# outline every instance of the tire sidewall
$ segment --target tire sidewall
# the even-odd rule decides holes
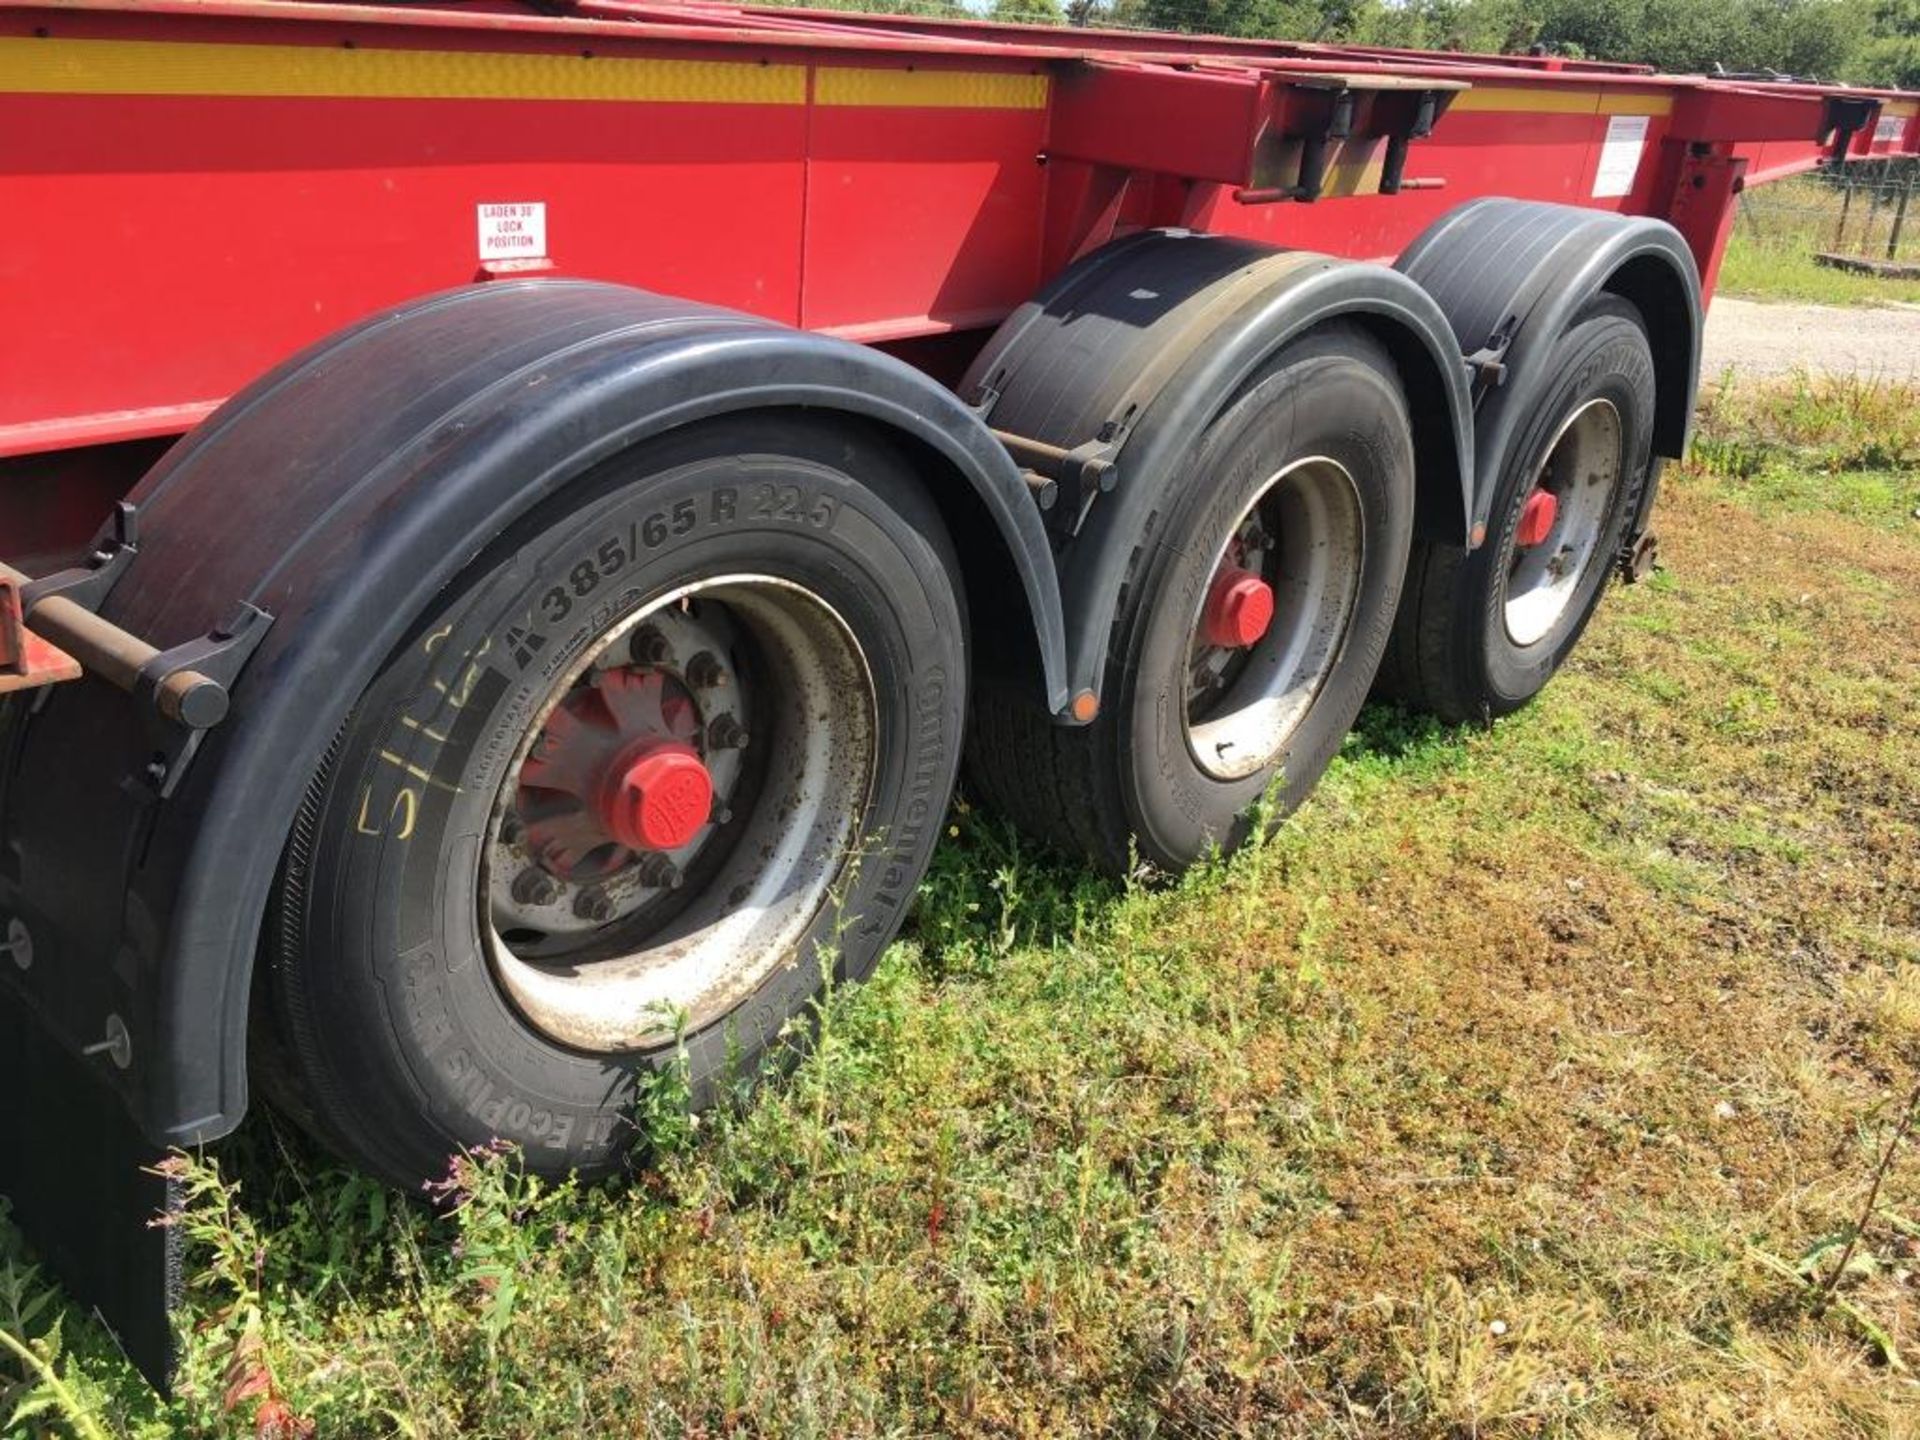
[[[1319,337],[1279,358],[1223,411],[1204,434],[1191,469],[1167,482],[1179,488],[1154,546],[1154,559],[1133,597],[1120,737],[1127,809],[1144,860],[1167,869],[1180,869],[1217,845],[1229,850],[1246,838],[1251,810],[1280,771],[1273,810],[1283,816],[1303,801],[1337,752],[1366,697],[1391,629],[1412,534],[1414,459],[1406,404],[1383,351],[1358,334]],[[1223,781],[1202,770],[1191,755],[1185,720],[1188,655],[1193,622],[1213,577],[1216,556],[1230,531],[1278,473],[1297,460],[1316,456],[1336,460],[1354,480],[1360,507],[1362,555],[1354,613],[1332,671],[1277,762],[1239,780]]]
[[[1507,453],[1491,508],[1492,524],[1488,541],[1469,560],[1460,593],[1471,607],[1458,620],[1473,637],[1465,652],[1481,658],[1477,687],[1493,715],[1512,713],[1545,686],[1579,641],[1595,610],[1639,501],[1650,465],[1655,401],[1653,361],[1643,325],[1623,307],[1605,303],[1569,329],[1549,364],[1556,378]],[[1604,519],[1602,536],[1556,625],[1538,640],[1525,646],[1514,643],[1505,626],[1506,583],[1524,503],[1569,417],[1597,398],[1611,401],[1622,418],[1621,470]]]
[[[613,623],[691,581],[728,574],[768,574],[799,582],[833,608],[861,644],[877,699],[876,767],[860,858],[787,960],[729,1015],[682,1039],[696,1104],[750,1073],[820,988],[822,947],[837,948],[836,979],[863,979],[896,929],[937,839],[959,756],[965,701],[964,625],[944,532],[896,458],[875,443],[814,429],[736,422],[726,431],[674,435],[607,464],[473,568],[467,588],[395,655],[355,711],[325,782],[307,874],[290,1030],[310,1037],[301,1058],[319,1110],[369,1127],[351,1143],[403,1183],[435,1170],[454,1147],[500,1137],[520,1145],[539,1170],[604,1169],[636,1140],[623,1118],[639,1076],[674,1059],[673,1046],[626,1056],[583,1055],[552,1042],[522,1019],[495,980],[480,936],[479,861],[492,805],[522,738],[559,680]]]

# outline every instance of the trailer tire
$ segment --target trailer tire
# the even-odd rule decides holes
[[[354,708],[293,829],[265,934],[261,989],[286,1070],[268,1085],[319,1138],[375,1174],[406,1188],[445,1174],[451,1152],[500,1139],[516,1144],[539,1173],[606,1172],[645,1141],[629,1120],[642,1078],[681,1062],[696,1107],[715,1101],[805,1031],[829,952],[836,980],[862,980],[898,927],[939,834],[959,758],[966,692],[966,627],[955,558],[938,512],[903,459],[867,429],[774,413],[701,424],[645,443],[601,465],[485,551],[390,659]],[[558,775],[577,743],[599,796],[632,754],[699,758],[714,797],[697,831],[666,800],[627,827],[668,824],[660,840],[588,850],[578,833],[608,811],[565,798]],[[622,709],[685,735],[619,739]]]
[[[1638,308],[1618,297],[1602,295],[1576,316],[1552,354],[1546,369],[1555,376],[1511,447],[1494,488],[1485,543],[1469,553],[1449,543],[1416,539],[1401,607],[1378,688],[1380,694],[1455,723],[1484,723],[1519,709],[1541,690],[1571,654],[1596,609],[1649,481],[1655,409],[1655,371],[1646,329]],[[1541,493],[1553,494],[1544,537],[1528,535],[1529,505],[1541,519]]]
[[[1140,863],[1175,874],[1216,848],[1231,850],[1247,839],[1256,802],[1273,786],[1275,822],[1300,804],[1331,761],[1365,700],[1389,633],[1410,542],[1414,503],[1414,453],[1407,405],[1391,357],[1373,336],[1355,326],[1333,322],[1282,349],[1229,400],[1201,437],[1191,466],[1171,476],[1130,564],[1110,644],[1104,708],[1086,727],[1056,726],[1022,695],[984,688],[975,704],[968,772],[981,795],[1028,831],[1117,875]],[[1271,628],[1249,646],[1209,712],[1190,709],[1197,628],[1230,546],[1249,518],[1262,525],[1269,505],[1277,506],[1271,577],[1278,602]],[[1255,731],[1262,742],[1226,767],[1198,736],[1257,705],[1291,676],[1300,680],[1301,702],[1289,725]],[[1314,515],[1328,528],[1309,533]]]

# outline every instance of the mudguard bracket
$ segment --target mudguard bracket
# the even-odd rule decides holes
[[[170,797],[209,729],[225,716],[232,687],[274,620],[270,614],[249,602],[241,602],[231,618],[211,633],[158,653],[140,667],[135,691],[155,742],[154,754],[142,777],[160,798]],[[204,691],[210,702],[204,711],[171,719],[163,713],[162,693],[170,678],[187,673],[196,674],[219,688]]]

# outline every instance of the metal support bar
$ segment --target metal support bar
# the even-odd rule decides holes
[[[1905,178],[1897,203],[1886,250],[1886,258],[1891,261],[1897,259],[1909,207],[1915,186],[1916,170],[1911,165],[1906,168]]]
[[[1298,145],[1297,172],[1292,183],[1238,186],[1231,197],[1241,205],[1260,205],[1289,201],[1312,203],[1323,194],[1339,147],[1343,150],[1349,140],[1371,141],[1384,139],[1377,193],[1391,196],[1405,191],[1443,188],[1444,180],[1406,178],[1411,141],[1427,137],[1462,85],[1401,86],[1384,84],[1380,77],[1348,78],[1337,86],[1295,78],[1288,82],[1296,97],[1289,102],[1283,138]]]
[[[1022,475],[1037,506],[1043,512],[1051,510],[1058,501],[1059,486],[1055,479],[1031,469],[1022,469]]]
[[[1430,136],[1441,105],[1440,95],[1432,90],[1417,93],[1411,123],[1404,128],[1390,130],[1379,189],[1382,194],[1396,194],[1409,187],[1404,174],[1411,140]]]
[[[80,664],[50,642],[26,629],[20,586],[12,573],[0,575],[0,693],[35,688],[76,678],[82,673]]]
[[[1830,165],[1844,163],[1855,135],[1874,123],[1882,104],[1877,98],[1829,95],[1825,99],[1822,138],[1828,140],[1827,161]]]
[[[1022,467],[1063,482],[1071,482],[1078,489],[1081,484],[1089,481],[1100,491],[1112,491],[1119,478],[1118,466],[1111,458],[1098,452],[1107,448],[1096,443],[1094,447],[1082,446],[1071,450],[995,428],[993,435]]]
[[[143,671],[164,652],[61,595],[51,595],[33,602],[23,615],[26,627],[76,660],[84,670],[129,693],[136,693],[143,685]],[[154,703],[164,717],[192,729],[207,729],[224,718],[228,702],[224,686],[194,669],[175,669],[153,682]],[[21,591],[32,583],[30,577],[0,562],[0,583]]]

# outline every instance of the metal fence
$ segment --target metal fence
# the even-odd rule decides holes
[[[1858,262],[1858,268],[1920,268],[1920,157],[1887,157],[1852,161],[1839,167],[1756,188],[1743,195],[1737,223],[1748,238],[1771,249],[1795,249],[1833,263]]]

